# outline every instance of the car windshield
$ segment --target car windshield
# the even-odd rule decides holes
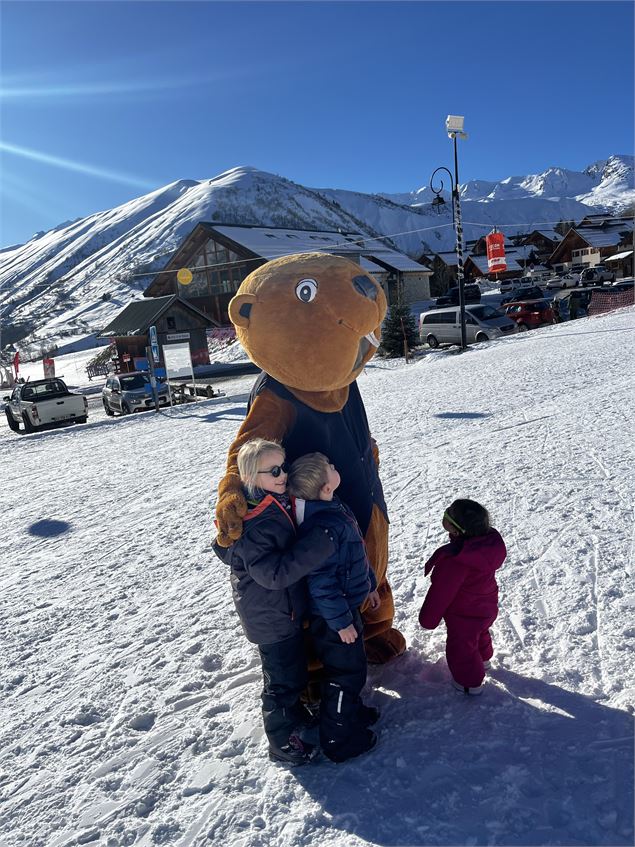
[[[120,376],[119,378],[122,390],[126,391],[144,388],[145,385],[150,383],[149,377],[143,374],[136,374],[128,376]]]
[[[503,317],[503,314],[499,311],[488,305],[482,305],[468,309],[470,313],[479,320],[484,320]]]

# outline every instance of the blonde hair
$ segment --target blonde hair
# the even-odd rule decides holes
[[[303,456],[294,461],[289,471],[288,482],[289,492],[292,496],[306,500],[318,500],[320,491],[327,482],[327,469],[330,463],[328,458],[320,452],[314,452]]]
[[[285,456],[285,451],[281,444],[275,441],[271,441],[260,438],[256,438],[247,442],[241,446],[238,452],[237,459],[238,468],[240,477],[249,495],[254,496],[258,488],[258,464],[261,457],[268,452],[278,452]]]

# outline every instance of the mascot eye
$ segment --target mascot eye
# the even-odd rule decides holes
[[[296,286],[295,292],[298,299],[303,302],[308,303],[315,299],[317,293],[318,285],[316,281],[312,279],[302,279]]]

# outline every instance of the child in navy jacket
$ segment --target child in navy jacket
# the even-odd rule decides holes
[[[425,575],[431,574],[431,584],[419,614],[419,622],[423,628],[435,629],[443,618],[447,629],[446,656],[454,686],[465,694],[478,695],[482,690],[482,684],[493,650],[489,629],[498,615],[498,588],[494,573],[503,563],[506,557],[506,548],[502,537],[490,524],[488,512],[483,506],[469,499],[455,500],[443,515],[443,526],[450,535],[450,543],[438,548],[425,565]]]
[[[341,762],[372,749],[378,737],[368,727],[379,719],[379,710],[363,705],[360,694],[366,680],[367,664],[362,634],[363,628],[359,607],[368,599],[371,608],[378,609],[380,602],[374,574],[369,564],[362,534],[352,513],[334,494],[340,482],[339,473],[324,454],[312,453],[301,457],[294,462],[289,471],[289,491],[295,499],[295,515],[300,537],[318,527],[329,531],[335,537],[336,551],[307,575],[311,621],[310,628],[316,652],[323,665],[320,716],[320,740],[323,752],[333,761]]]

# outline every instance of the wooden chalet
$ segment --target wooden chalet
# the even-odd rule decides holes
[[[519,238],[518,245],[531,245],[535,248],[536,256],[540,262],[548,260],[551,255],[559,244],[563,239],[562,235],[554,230],[544,230],[535,230]]]
[[[207,330],[218,325],[213,319],[176,294],[138,300],[129,303],[99,334],[98,338],[106,338],[116,346],[115,370],[126,372],[137,370],[140,363],[146,362],[146,349],[149,345],[149,328],[156,325],[161,362],[163,366],[163,346],[172,343],[189,343],[193,366],[209,364],[209,357],[207,339]]]
[[[429,268],[388,247],[378,240],[366,237],[357,232],[323,231],[200,222],[184,240],[163,270],[158,272],[144,292],[144,297],[153,298],[177,295],[221,325],[229,324],[228,305],[243,280],[251,271],[270,260],[295,253],[326,252],[347,257],[356,262],[375,277],[385,290],[390,305],[401,296],[408,302],[429,297],[429,278],[432,272]],[[183,284],[177,277],[178,271],[185,268],[192,272],[192,280]]]
[[[426,253],[420,256],[418,260],[421,263],[431,268],[432,272],[430,279],[430,296],[435,297],[445,294],[451,286],[456,284],[458,263],[457,255],[455,251],[448,251],[437,253]]]
[[[615,218],[607,216],[594,215],[586,218],[568,231],[549,258],[549,264],[557,271],[566,269],[572,264],[595,265],[605,261],[614,255],[633,249],[633,218]]]

